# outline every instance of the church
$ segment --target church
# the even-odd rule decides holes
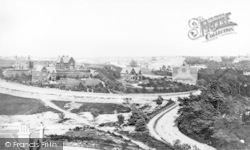
[[[172,78],[173,81],[180,82],[186,84],[195,85],[197,81],[198,77],[198,68],[196,67],[192,67],[185,62],[184,62],[182,66],[178,67],[173,67]]]

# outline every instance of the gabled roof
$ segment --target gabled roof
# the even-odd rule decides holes
[[[197,67],[193,67],[187,66],[190,70],[190,73],[193,74],[197,74],[199,69]],[[184,66],[180,66],[182,67],[173,67],[173,74],[177,74],[179,69]]]
[[[56,62],[59,63],[63,62],[64,63],[69,63],[69,62],[71,58],[74,59],[72,57],[66,56],[59,56]]]
[[[39,71],[39,72],[43,70],[44,69],[46,69],[47,70],[45,66],[41,65],[36,65],[35,67],[34,65],[33,71]]]
[[[137,67],[126,67],[122,69],[121,73],[127,74],[125,73],[128,73],[126,72],[131,73],[132,70],[136,71],[134,72],[138,74],[141,70],[141,68]]]
[[[56,73],[57,72],[55,67],[51,66],[52,67],[46,67],[46,68],[48,72],[49,73]]]

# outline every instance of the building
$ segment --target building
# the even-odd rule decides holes
[[[121,77],[125,80],[131,81],[135,81],[142,80],[142,73],[141,68],[137,67],[126,67],[122,69],[121,73]]]
[[[90,70],[57,70],[56,75],[58,78],[80,78],[78,79],[83,78],[88,78],[92,77],[92,74]]]
[[[65,56],[59,56],[57,60],[56,61],[55,65],[57,70],[70,70],[75,69],[75,59],[74,61],[73,57]]]
[[[180,83],[188,84],[192,84],[192,85],[196,84],[196,82],[198,78],[198,68],[194,67],[190,67],[189,65],[184,62],[182,66],[180,67],[173,67],[172,78],[173,81],[182,82]]]
[[[55,81],[57,76],[57,72],[55,67],[53,66],[48,66],[50,67],[46,67],[46,68],[48,72],[48,80]]]
[[[30,58],[30,56],[26,57],[28,58],[22,57],[17,57],[16,55],[15,60],[15,62],[13,66],[16,70],[28,70],[33,68],[33,63]]]
[[[44,83],[48,81],[48,77],[49,73],[47,72],[49,72],[46,67],[41,65],[38,65],[34,67],[32,71],[32,82],[39,82]]]

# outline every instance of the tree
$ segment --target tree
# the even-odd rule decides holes
[[[96,117],[98,117],[100,112],[99,111],[99,110],[95,108],[91,108],[90,112],[92,115],[95,121]]]
[[[180,140],[178,140],[174,141],[173,149],[174,148],[176,150],[191,150],[191,146],[187,144],[181,144]],[[196,150],[198,150],[197,148]]]
[[[159,95],[157,99],[156,98],[156,103],[157,105],[161,105],[163,101],[163,98]]]
[[[135,125],[138,120],[142,118],[146,119],[144,120],[148,120],[148,119],[147,115],[143,113],[143,112],[135,108],[133,108],[132,111],[132,113],[129,119],[128,120],[128,124],[131,125]]]
[[[135,131],[141,131],[139,132],[143,131],[146,131],[147,129],[147,127],[146,122],[144,118],[140,118],[142,119],[137,120],[135,126]]]
[[[205,87],[206,85],[207,87],[207,83],[206,80],[202,79],[200,79],[197,81],[197,85]]]
[[[124,123],[124,116],[121,114],[117,116],[118,120],[118,122],[120,125]]]
[[[129,66],[134,67],[138,67],[138,65],[136,61],[135,60],[131,60],[130,64],[129,65]]]
[[[164,64],[161,69],[163,70],[161,71],[166,71],[167,68]]]

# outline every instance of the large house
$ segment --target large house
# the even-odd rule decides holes
[[[126,67],[122,69],[121,73],[121,77],[125,80],[131,81],[135,81],[142,80],[142,72],[140,68],[138,67]]]
[[[16,55],[15,59],[15,63],[13,67],[17,70],[28,70],[33,68],[33,63],[30,58],[30,56],[26,57],[28,58],[22,57],[17,57]]]
[[[73,57],[65,56],[59,56],[57,60],[56,61],[55,65],[57,70],[70,70],[75,69],[75,59],[74,61]]]
[[[34,67],[32,71],[32,82],[36,82],[39,83],[37,82],[43,83],[48,81],[48,77],[49,73],[48,69],[44,66],[40,65],[38,65]]]
[[[184,62],[182,66],[178,67],[173,67],[172,78],[173,81],[182,82],[180,83],[188,84],[192,84],[192,85],[196,84],[196,83],[198,76],[198,68],[196,67],[191,67],[187,64]]]
[[[57,76],[57,72],[55,67],[53,66],[50,66],[46,67],[48,74],[48,79],[52,81],[55,81]]]

